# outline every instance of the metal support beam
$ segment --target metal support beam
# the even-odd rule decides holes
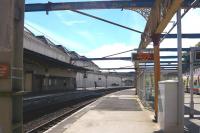
[[[160,48],[160,51],[163,52],[177,52],[178,49],[176,48]],[[153,49],[151,48],[147,48],[145,49],[135,49],[133,50],[142,51],[153,51]],[[190,48],[182,48],[182,51],[189,52],[190,50]]]
[[[141,37],[142,38],[140,43],[139,48],[140,49],[146,48],[149,43],[151,42],[151,38],[149,38],[155,34],[161,34],[164,30],[168,24],[171,19],[182,4],[183,0],[176,0],[172,1],[164,0],[155,0],[154,6],[152,7],[150,15],[145,28],[144,33]]]
[[[192,34],[181,34],[182,36],[182,38],[193,39],[195,39],[198,38],[196,39],[200,38],[200,34],[198,33],[194,33]],[[165,37],[166,38],[177,38],[177,34],[168,34],[164,35],[166,34],[161,34],[161,38]]]
[[[177,64],[161,64],[160,66],[166,67],[177,66],[179,65]],[[153,64],[142,64],[141,66],[141,64],[138,66],[143,67],[151,67],[149,66],[153,67],[155,65]]]
[[[0,133],[23,133],[23,101],[22,97],[23,83],[23,42],[24,20],[24,0],[1,0],[0,9],[0,15],[2,19],[0,21],[0,62],[1,68],[0,66],[1,71],[0,78]]]
[[[123,69],[132,70],[136,68],[128,68],[124,67],[126,68],[100,68],[100,70],[125,70]]]
[[[138,9],[151,8],[155,2],[155,0],[133,0],[135,1],[129,0],[119,0],[115,1],[111,0],[109,1],[94,1],[76,2],[70,2],[54,3],[48,2],[50,3],[38,3],[26,4],[25,9],[26,12],[43,11],[48,11],[65,10],[75,10],[94,9]],[[195,0],[184,0],[184,3],[182,4],[182,8],[186,8],[190,6],[190,4]],[[199,5],[196,6],[200,6],[200,3]]]
[[[179,133],[183,133],[184,131],[184,91],[183,87],[182,70],[182,37],[181,32],[182,34],[181,19],[181,10],[180,8],[177,12],[177,41],[178,47],[177,45],[178,51],[177,50],[178,60],[178,90],[177,94],[178,92],[177,100],[178,104],[178,108],[176,114],[178,115],[177,119],[178,117],[178,131]]]
[[[156,123],[158,119],[158,90],[159,88],[158,83],[160,80],[160,49],[159,44],[160,38],[160,34],[154,34],[152,37],[154,48],[154,72],[155,88],[155,98],[154,102],[155,118]]]
[[[128,68],[124,67],[126,68],[100,68],[100,70],[123,70],[127,69],[128,70],[137,69],[139,68]],[[173,66],[175,67],[166,67],[164,66],[159,68],[166,69],[177,69],[178,67]],[[152,69],[155,67],[140,67],[139,69],[149,69],[147,68]]]
[[[94,60],[92,61],[103,60],[126,60],[131,61],[131,57],[112,57],[108,58],[84,58],[70,59],[75,61],[79,60],[84,61],[89,61]],[[162,56],[159,58],[164,59],[175,59],[179,57],[177,56]]]
[[[48,11],[65,10],[76,10],[93,9],[121,9],[132,8],[136,9],[145,8],[151,8],[154,2],[154,0],[136,0],[132,1],[128,0],[121,0],[117,1],[99,1],[75,2],[70,2],[54,3],[48,2],[50,3],[42,3],[26,4],[25,9],[26,12],[43,11]]]
[[[178,61],[171,61],[167,60],[169,61],[160,61],[160,63],[165,63],[169,64],[174,63],[178,63]],[[153,61],[145,61],[147,62],[143,62],[146,63],[153,63]],[[143,63],[142,61],[141,63]],[[183,63],[185,63],[184,61]]]

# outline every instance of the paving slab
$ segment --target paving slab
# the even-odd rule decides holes
[[[136,90],[132,89],[127,89],[129,90],[124,90],[119,92],[113,93],[97,100],[97,101],[89,105],[83,109],[77,112],[68,118],[58,124],[47,131],[45,132],[48,133],[150,133],[157,132],[158,130],[158,126],[157,124],[152,122],[151,116],[151,112],[148,111],[143,108],[134,92]]]

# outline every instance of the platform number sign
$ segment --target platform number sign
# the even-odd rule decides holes
[[[7,78],[9,73],[9,65],[7,64],[0,64],[0,78]]]

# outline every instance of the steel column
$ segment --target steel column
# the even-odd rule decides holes
[[[1,0],[0,9],[0,15],[2,19],[0,21],[0,65],[5,67],[6,69],[1,69],[0,71],[4,73],[3,71],[7,69],[6,76],[0,77],[0,133],[23,133],[23,102],[22,98],[23,82],[23,41],[24,19],[24,0]]]
[[[179,133],[183,133],[184,131],[184,91],[183,87],[182,70],[182,38],[181,31],[182,33],[181,20],[181,10],[180,8],[177,12],[177,41],[178,47],[177,45],[178,51],[177,50],[178,54],[178,93],[177,91],[178,95],[177,97],[178,107],[177,112],[176,112],[178,116],[177,115],[178,121]]]
[[[138,87],[138,83],[139,69],[139,64],[136,60],[134,65],[135,67],[135,73],[136,75],[135,80],[136,80],[135,84],[136,90],[135,95],[136,95],[140,94],[138,93],[139,89]]]
[[[193,118],[194,114],[194,107],[193,92],[193,66],[194,52],[192,49],[190,52],[190,118]]]
[[[157,122],[158,118],[158,91],[159,87],[158,83],[160,80],[160,45],[159,47],[160,43],[159,45],[160,38],[160,34],[155,34],[152,36],[152,40],[154,44],[153,43],[154,47],[154,72],[155,88],[155,96],[154,100],[155,98],[154,102],[155,118],[155,122]]]

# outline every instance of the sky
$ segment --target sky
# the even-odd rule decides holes
[[[140,38],[141,34],[131,31],[91,18],[69,11],[54,11],[49,13],[49,15],[46,15],[46,12],[33,12],[25,14],[25,26],[29,29],[36,35],[44,35],[51,40],[56,44],[60,44],[64,46],[71,51],[75,51],[81,55],[88,57],[104,57],[104,56],[132,49],[137,48],[140,42]],[[143,32],[146,24],[146,20],[142,16],[135,12],[128,10],[114,9],[116,10],[107,9],[109,10],[84,10],[84,12],[106,19],[132,28]],[[199,22],[200,23],[200,9],[196,9],[189,12],[182,20],[182,29],[183,33],[198,33],[200,30]],[[94,61],[97,65],[103,68],[114,67],[118,67],[131,66],[134,64],[129,61]],[[161,47],[176,47],[177,44],[175,39],[167,39],[162,42]],[[199,39],[190,40],[185,38],[183,41],[183,47],[188,47],[192,46],[197,43]],[[26,0],[26,3],[37,3],[48,2],[47,0]],[[130,58],[131,52],[124,54],[118,56],[129,56]],[[172,26],[171,22],[165,30],[166,32]],[[60,0],[48,0],[54,2],[59,2]],[[176,34],[176,28],[171,32]],[[161,55],[166,55],[170,53],[161,53]],[[176,20],[175,15],[172,21]],[[78,1],[85,1],[83,0],[75,0]],[[70,1],[68,0],[61,0],[63,1]],[[152,45],[148,46],[152,48]]]

